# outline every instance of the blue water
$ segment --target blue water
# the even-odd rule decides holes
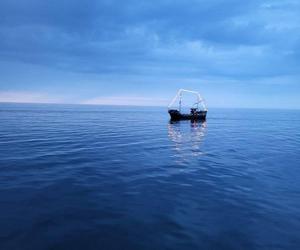
[[[210,109],[206,123],[191,123],[187,121],[170,124],[165,108],[80,106],[7,104],[0,104],[0,250],[83,249],[152,249],[300,249],[300,111],[229,109]]]

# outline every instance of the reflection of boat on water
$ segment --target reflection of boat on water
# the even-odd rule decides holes
[[[170,139],[174,142],[192,141],[190,140],[197,141],[201,140],[204,136],[206,128],[206,122],[199,122],[195,121],[193,122],[189,122],[190,126],[186,126],[187,122],[174,121],[170,121],[168,125],[168,132]],[[186,128],[190,127],[190,129],[189,130]]]
[[[186,121],[170,121],[168,125],[168,134],[170,139],[174,144],[176,152],[176,155],[185,158],[190,156],[194,156],[203,154],[201,147],[202,142],[205,136],[207,123],[204,121],[194,121],[190,122]]]
[[[188,90],[180,89],[174,98],[171,102],[168,107],[168,112],[171,116],[171,120],[175,121],[182,120],[191,120],[193,121],[202,120],[204,121],[206,119],[207,111],[206,105],[203,98],[201,96],[198,92]],[[197,96],[197,100],[190,109],[190,113],[183,113],[182,110],[182,94],[184,93],[189,93],[193,94]],[[174,108],[173,107],[177,100],[179,100],[179,105],[178,109]]]

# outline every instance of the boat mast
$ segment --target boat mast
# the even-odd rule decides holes
[[[179,106],[179,112],[181,112],[182,102],[182,92],[180,92]]]

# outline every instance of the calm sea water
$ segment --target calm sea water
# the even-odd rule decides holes
[[[177,122],[171,124],[165,109],[159,108],[42,105],[0,104],[0,249],[6,250],[81,249],[152,249],[300,249],[300,111],[210,109],[206,123]]]

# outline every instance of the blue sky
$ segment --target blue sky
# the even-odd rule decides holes
[[[158,105],[166,105],[180,87],[200,91],[205,98],[209,107],[251,107],[300,108],[300,1],[296,0],[249,1],[231,0],[187,0],[154,0],[150,1],[132,0],[123,1],[97,0],[84,1],[72,0],[0,0],[0,101],[29,102],[108,104]]]

